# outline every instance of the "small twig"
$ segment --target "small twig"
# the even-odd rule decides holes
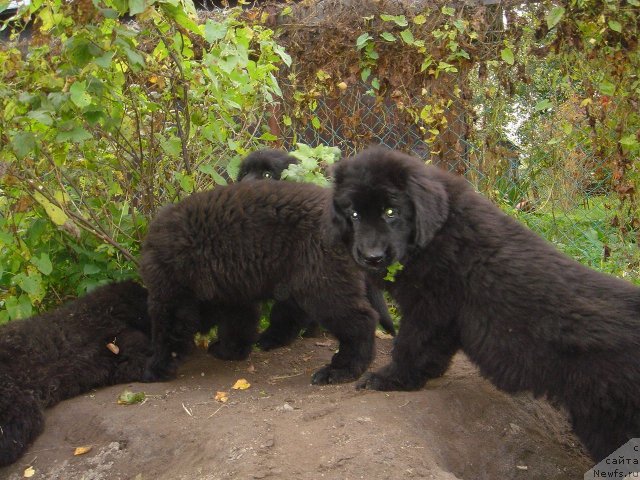
[[[220,406],[220,407],[208,417],[206,418],[210,418],[217,414],[222,408],[227,407],[229,406],[227,405],[224,405]]]
[[[280,380],[290,378],[299,376],[303,374],[305,372],[300,372],[298,373],[289,375],[285,375],[275,376],[270,377],[270,381]]]
[[[182,406],[185,411],[189,416],[193,417],[193,415],[191,411],[183,404],[185,403],[182,403]]]

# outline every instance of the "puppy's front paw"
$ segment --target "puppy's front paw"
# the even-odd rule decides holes
[[[424,386],[426,379],[415,377],[397,375],[393,370],[383,368],[382,371],[365,373],[356,384],[356,388],[362,390],[362,389],[382,391],[413,391],[421,389]]]
[[[360,390],[366,389],[369,390],[377,390],[382,391],[387,390],[391,390],[391,388],[385,388],[389,382],[383,377],[373,372],[366,372],[360,379],[356,384],[356,388]]]

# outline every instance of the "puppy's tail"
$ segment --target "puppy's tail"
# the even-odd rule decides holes
[[[21,389],[4,376],[0,374],[0,466],[6,466],[12,464],[22,456],[27,448],[42,431],[44,427],[44,416],[39,403],[32,393]]]

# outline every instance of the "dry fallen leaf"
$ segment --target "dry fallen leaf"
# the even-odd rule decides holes
[[[83,455],[87,453],[92,450],[92,446],[83,446],[81,447],[76,447],[74,451],[74,455],[76,456]]]
[[[119,347],[114,343],[108,343],[106,346],[113,354],[118,355],[119,353]]]
[[[23,475],[25,479],[26,478],[31,478],[35,473],[35,472],[34,468],[30,466],[31,467],[26,468]]]
[[[144,392],[134,393],[126,389],[118,398],[117,403],[121,405],[129,405],[142,402],[146,397]]]
[[[226,403],[228,400],[228,392],[220,391],[218,391],[215,396],[214,399],[219,402],[224,403]]]
[[[375,333],[376,338],[385,339],[392,339],[393,337],[393,336],[387,333],[380,331],[381,330],[376,330]]]
[[[245,390],[249,388],[250,387],[250,383],[248,383],[246,379],[242,378],[236,381],[232,388],[238,390]]]

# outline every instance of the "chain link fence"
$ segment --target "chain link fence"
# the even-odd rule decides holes
[[[447,120],[435,136],[389,94],[382,97],[374,95],[369,84],[359,82],[342,91],[317,98],[315,108],[306,115],[293,119],[291,125],[281,127],[281,135],[285,149],[294,149],[297,142],[313,145],[337,146],[344,156],[349,156],[371,144],[379,144],[406,152],[466,177],[476,189],[493,200],[497,205],[552,242],[559,248],[586,265],[633,280],[640,277],[638,266],[638,249],[633,236],[619,227],[615,213],[618,200],[610,189],[611,172],[609,159],[599,157],[592,145],[591,132],[583,118],[573,118],[571,139],[558,136],[557,117],[541,120],[525,145],[518,141],[518,119],[500,132],[486,132],[482,113],[486,106],[484,98],[475,98],[471,103],[452,94],[441,113]],[[282,110],[286,113],[293,110],[293,101],[289,105],[286,94]]]

